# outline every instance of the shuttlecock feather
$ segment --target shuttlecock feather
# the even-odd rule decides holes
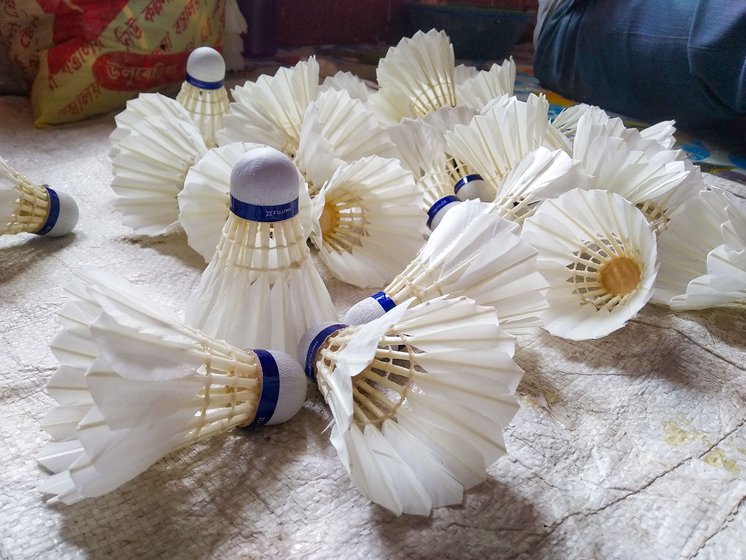
[[[491,66],[489,70],[477,72],[474,76],[456,84],[456,98],[458,105],[466,105],[479,112],[492,100],[506,94],[512,96],[514,91],[516,68],[513,59],[509,57],[500,66],[496,63]]]
[[[310,239],[319,248],[319,256],[337,278],[360,287],[381,286],[391,280],[416,254],[424,241],[421,230],[422,216],[418,204],[420,196],[411,174],[402,168],[398,160],[371,156],[342,165],[324,186],[313,202],[315,226]]]
[[[349,71],[337,71],[334,75],[326,77],[323,81],[319,89],[320,92],[326,91],[330,89],[347,92],[353,99],[357,99],[365,103],[369,102],[370,96],[376,91],[367,82]]]
[[[100,274],[85,274],[71,290],[72,299],[63,311],[63,329],[51,344],[61,364],[49,382],[49,394],[60,403],[50,410],[41,426],[53,437],[36,459],[55,473],[41,485],[41,492],[52,495],[50,502],[72,503],[114,490],[172,451],[237,426],[284,422],[299,410],[305,398],[306,383],[299,364],[282,352],[246,351],[207,336],[173,318],[123,280]]]
[[[316,380],[334,418],[331,440],[356,487],[368,498],[397,514],[406,513],[429,515],[431,508],[461,503],[463,491],[485,480],[487,467],[506,452],[502,432],[518,409],[514,391],[523,373],[512,360],[514,340],[500,329],[494,309],[479,306],[465,298],[438,298],[415,306],[408,300],[388,314],[363,326],[319,325],[308,331],[299,345],[299,357],[306,362],[306,374]]]
[[[119,151],[112,161],[113,175],[111,186],[117,196],[115,205],[123,214],[123,223],[141,235],[158,235],[168,233],[178,228],[179,209],[177,197],[183,188],[187,172],[208,150],[199,131],[193,123],[177,119],[169,115],[144,118],[133,125],[130,132],[119,144]]]
[[[444,295],[468,296],[479,304],[495,307],[502,328],[512,334],[525,334],[541,324],[541,316],[548,306],[543,293],[548,285],[536,269],[536,251],[519,237],[517,224],[500,218],[494,205],[477,201],[468,201],[458,204],[444,216],[438,228],[434,231],[413,261],[380,292],[352,306],[345,315],[344,322],[348,324],[363,324],[381,315],[412,297],[419,303]]]
[[[301,336],[310,325],[335,318],[335,311],[328,292],[313,262],[297,215],[299,174],[290,159],[275,149],[266,147],[252,150],[243,156],[234,167],[231,177],[231,212],[224,226],[215,253],[188,302],[185,315],[188,323],[212,336],[222,338],[240,347],[262,347],[286,351],[295,348]]]
[[[10,166],[4,159],[0,157],[0,234],[30,233],[52,237],[64,236],[72,231],[78,222],[79,210],[73,198],[62,192],[58,192],[46,185],[38,185]]]
[[[403,38],[396,46],[390,47],[385,57],[380,60],[377,69],[378,92],[371,98],[371,102],[383,118],[395,122],[407,117],[421,117],[441,107],[456,105],[456,95],[454,77],[455,60],[452,46],[446,32],[433,30],[426,33],[419,31],[410,38]]]
[[[554,335],[575,340],[593,339],[603,337],[624,326],[650,299],[658,267],[656,239],[642,212],[618,194],[600,190],[574,189],[554,199],[545,200],[534,215],[523,221],[522,237],[538,251],[537,268],[550,285],[547,294],[549,309],[544,316],[544,328]]]
[[[220,239],[223,227],[230,214],[230,179],[233,168],[245,153],[263,145],[250,143],[237,142],[209,150],[188,172],[184,182],[184,189],[178,194],[179,214],[179,223],[186,233],[188,244],[209,262]],[[305,181],[299,180],[299,215],[305,238],[311,233],[313,222],[311,211],[311,201]]]
[[[294,157],[297,150],[303,118],[307,107],[317,97],[319,86],[319,66],[314,56],[305,61],[301,61],[292,68],[280,68],[274,76],[261,75],[255,82],[247,82],[242,86],[235,87],[232,91],[234,99],[224,120],[224,128],[218,132],[217,137],[220,145],[236,142],[251,142],[269,145],[281,151],[290,157]]]
[[[217,131],[223,128],[224,115],[228,112],[229,104],[228,94],[224,86],[225,68],[225,63],[220,53],[211,47],[204,46],[193,50],[188,57],[187,63],[186,78],[181,87],[176,99],[186,110],[202,134],[208,147],[213,147],[217,145],[216,135]]]

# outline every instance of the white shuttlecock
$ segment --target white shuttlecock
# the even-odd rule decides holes
[[[306,179],[311,197],[315,196],[326,181],[328,181],[340,165],[371,155],[378,155],[384,157],[394,157],[395,150],[385,130],[378,122],[374,114],[365,107],[361,101],[351,98],[347,91],[327,90],[310,103],[304,115],[297,152],[294,161]]]
[[[0,157],[0,234],[30,233],[52,237],[64,236],[72,231],[78,223],[79,209],[73,198],[66,194],[55,190],[46,185],[38,185],[8,165],[6,161]]]
[[[147,469],[153,463],[173,451],[234,427],[281,423],[295,415],[305,401],[306,381],[299,363],[283,352],[241,349],[205,335],[159,310],[157,304],[140,294],[134,286],[108,275],[83,275],[71,291],[73,298],[63,309],[63,328],[51,345],[61,364],[48,383],[48,393],[59,403],[46,416],[41,425],[53,438],[40,452],[37,461],[56,473],[41,485],[41,491],[52,496],[50,502],[71,503],[110,492]]]
[[[376,109],[382,119],[395,122],[407,117],[421,117],[444,106],[456,106],[456,96],[454,74],[455,61],[452,44],[445,32],[432,29],[426,33],[419,31],[410,38],[404,38],[395,46],[389,48],[385,57],[380,60],[377,69],[378,92],[371,97],[371,103]]]
[[[513,97],[504,96],[493,103],[486,114],[475,116],[468,125],[459,125],[445,134],[448,151],[475,173],[479,174],[491,188],[490,196],[486,196],[481,192],[474,192],[469,188],[462,189],[459,195],[461,199],[470,199],[479,198],[485,202],[494,200],[498,184],[509,171],[514,168],[527,153],[547,145],[548,105],[546,99],[531,94],[526,102],[522,102]]]
[[[541,201],[548,198],[553,198],[573,188],[587,186],[588,178],[576,162],[565,152],[559,149],[552,151],[544,147],[540,147],[535,150],[528,152],[503,178],[500,182],[493,202],[497,207],[500,216],[520,224],[529,216],[533,214]]]
[[[360,287],[382,286],[391,280],[417,253],[424,241],[421,230],[422,216],[418,204],[420,196],[411,173],[403,169],[398,160],[371,156],[342,165],[325,185],[313,202],[315,226],[310,238],[319,250],[319,256],[337,278]]]
[[[124,224],[130,227],[138,234],[155,236],[168,233],[178,228],[179,207],[177,197],[183,188],[187,172],[208,150],[200,132],[194,124],[168,115],[145,118],[133,125],[129,134],[119,142],[119,151],[112,161],[113,175],[111,186],[117,196],[115,206],[122,212]]]
[[[544,201],[535,214],[524,221],[521,236],[538,251],[537,268],[549,284],[547,298],[550,307],[544,316],[544,328],[554,335],[573,340],[599,339],[624,326],[650,299],[658,267],[656,237],[641,211],[620,195],[606,191],[574,189],[556,198]]]
[[[519,237],[517,224],[500,218],[494,205],[477,201],[467,201],[456,205],[447,213],[414,260],[380,292],[353,305],[344,316],[344,323],[355,325],[366,323],[378,317],[412,297],[419,303],[444,295],[466,296],[475,300],[478,304],[495,307],[503,330],[515,335],[525,334],[542,324],[542,315],[548,307],[544,292],[549,285],[537,271],[537,251]]]
[[[512,57],[503,61],[502,65],[493,64],[489,70],[481,71],[461,82],[456,84],[456,97],[458,105],[465,105],[479,112],[492,100],[506,94],[512,96],[514,91],[516,67]]]
[[[302,61],[291,68],[280,68],[274,76],[261,75],[255,82],[248,82],[231,90],[235,101],[230,104],[229,112],[224,119],[224,128],[217,133],[219,146],[234,142],[251,142],[269,145],[281,151],[292,158],[297,151],[303,117],[308,106],[317,96],[319,87],[319,66],[314,56],[306,61]]]
[[[369,102],[370,96],[376,91],[367,82],[349,71],[337,71],[334,75],[326,77],[318,90],[322,92],[332,89],[334,90],[347,92],[353,99],[357,99],[365,103]]]
[[[188,323],[212,336],[224,339],[235,346],[269,348],[292,352],[306,329],[319,321],[332,320],[336,314],[330,296],[312,260],[298,216],[298,171],[288,157],[275,149],[266,147],[252,150],[244,155],[235,166],[231,175],[231,212],[225,224],[215,252],[198,285],[189,299],[185,315]]]
[[[220,53],[211,47],[204,46],[197,48],[190,53],[187,62],[186,77],[176,98],[189,114],[202,134],[208,147],[213,147],[217,145],[216,135],[217,131],[223,128],[223,120],[229,108],[229,101],[228,94],[224,85],[225,69],[225,63]]]
[[[225,3],[225,23],[222,44],[222,53],[228,70],[243,70],[246,65],[243,54],[244,48],[243,36],[248,32],[248,25],[238,5],[238,0],[227,0]]]
[[[188,244],[209,263],[220,239],[223,227],[230,214],[230,179],[233,168],[245,153],[263,145],[250,143],[237,142],[209,150],[188,172],[184,182],[184,189],[178,194],[179,214],[179,222],[186,233]],[[313,225],[311,202],[305,182],[299,179],[299,214],[303,231],[306,238],[310,235]]]
[[[299,359],[305,361],[306,374],[316,381],[334,416],[331,441],[357,489],[369,499],[398,515],[403,513],[428,515],[432,508],[462,503],[463,491],[485,480],[486,468],[506,452],[502,432],[519,408],[514,392],[524,373],[513,361],[514,339],[500,329],[494,309],[480,306],[465,298],[450,299],[440,298],[410,307],[409,300],[385,316],[360,327],[346,327],[340,324],[318,325],[307,332],[299,346]]]
[[[696,309],[726,305],[738,299],[732,286],[737,286],[739,276],[744,274],[737,272],[739,259],[738,252],[742,253],[746,230],[738,228],[739,216],[746,213],[743,201],[721,189],[713,188],[700,192],[698,197],[690,200],[671,218],[668,229],[660,234],[658,242],[660,265],[652,301],[672,306],[676,309]],[[718,289],[728,282],[732,285],[725,289]],[[714,280],[717,278],[730,280]]]
[[[609,119],[602,110],[586,112],[579,120],[573,147],[573,159],[577,160],[588,175],[590,186],[618,193],[641,209],[654,229],[659,232],[666,228],[671,215],[688,200],[697,196],[698,192],[705,187],[700,172],[678,151],[669,149],[654,139],[643,137],[636,129],[626,129],[619,119]]]
[[[128,101],[124,110],[115,116],[116,127],[109,137],[111,148],[109,155],[112,160],[119,152],[119,144],[130,132],[134,124],[148,117],[167,115],[188,122],[194,122],[185,108],[175,100],[158,93],[142,93],[138,97]]]

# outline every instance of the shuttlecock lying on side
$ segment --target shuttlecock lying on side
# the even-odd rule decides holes
[[[186,77],[175,100],[184,107],[196,124],[209,148],[217,145],[216,136],[217,131],[223,128],[223,119],[229,108],[229,100],[227,92],[224,86],[225,68],[225,63],[220,53],[211,47],[204,46],[197,48],[190,53],[187,62]]]
[[[696,309],[737,304],[746,301],[746,204],[734,195],[720,189],[713,188],[700,192],[698,197],[687,201],[683,208],[672,216],[667,230],[661,233],[658,240],[660,267],[657,277],[652,301],[668,305],[677,310]]]
[[[429,515],[431,508],[462,503],[463,491],[485,480],[486,468],[506,452],[502,432],[519,408],[514,393],[523,373],[513,361],[514,340],[499,328],[497,316],[492,308],[482,307],[465,298],[448,299],[438,298],[413,307],[409,300],[373,322],[357,327],[334,324],[316,325],[305,334],[299,346],[299,361],[304,360],[306,374],[316,381],[334,416],[331,440],[357,489],[369,499],[398,515],[402,513]]]
[[[177,197],[183,188],[187,172],[208,150],[200,132],[193,122],[181,120],[169,115],[145,117],[133,124],[129,134],[120,141],[117,153],[112,162],[114,176],[110,185],[117,195],[115,206],[122,212],[124,224],[130,227],[138,234],[154,236],[169,233],[178,228],[179,207]]]
[[[348,71],[337,71],[334,75],[326,77],[319,88],[320,92],[326,91],[330,89],[347,92],[353,99],[357,99],[365,103],[369,102],[370,97],[376,90],[358,76]]]
[[[335,310],[327,289],[313,263],[298,216],[298,198],[300,175],[290,159],[276,149],[265,147],[248,151],[233,168],[230,185],[231,209],[216,250],[198,285],[187,302],[186,320],[191,325],[237,346],[272,348],[292,352],[306,329],[319,321],[332,320],[335,316]]]
[[[223,227],[230,214],[230,179],[233,168],[245,153],[255,148],[264,147],[259,144],[236,142],[217,148],[211,149],[193,166],[189,170],[184,181],[184,189],[178,194],[179,214],[179,223],[186,233],[188,244],[209,262],[220,239]],[[304,181],[299,181],[299,215],[304,234],[307,238],[312,229],[311,200]]]
[[[235,101],[230,104],[229,111],[224,120],[224,128],[218,132],[217,137],[220,145],[236,142],[251,142],[269,145],[281,151],[292,158],[298,149],[302,121],[307,107],[316,98],[319,87],[319,66],[314,56],[305,61],[301,61],[292,68],[280,68],[274,76],[261,75],[255,82],[248,82],[231,90]]]
[[[444,106],[456,106],[456,94],[454,78],[455,59],[451,42],[445,32],[433,30],[426,33],[419,31],[410,38],[403,38],[395,47],[390,47],[385,57],[380,60],[377,69],[378,92],[371,97],[371,105],[384,121],[397,122],[403,118],[421,117]]]
[[[541,324],[541,318],[548,305],[543,294],[548,285],[536,269],[536,250],[518,236],[518,225],[498,217],[495,205],[478,201],[467,201],[456,205],[446,215],[413,261],[380,292],[359,302],[350,308],[344,318],[344,323],[356,325],[365,323],[378,317],[412,297],[421,302],[443,295],[466,296],[474,299],[478,304],[495,307],[502,328],[511,334],[525,334]]]
[[[650,299],[658,267],[655,233],[651,230],[642,212],[621,196],[607,191],[574,189],[556,198],[544,201],[534,215],[523,221],[522,237],[538,251],[537,269],[549,283],[547,298],[550,307],[544,316],[544,328],[554,335],[573,340],[598,339],[624,326]]]
[[[314,227],[310,239],[319,248],[319,256],[337,278],[360,287],[381,286],[388,282],[414,257],[424,241],[421,229],[422,217],[418,204],[420,196],[410,172],[403,169],[397,160],[371,156],[354,161],[339,168],[313,201]]]
[[[72,503],[112,491],[138,475],[168,453],[237,426],[275,424],[288,420],[303,406],[307,384],[298,362],[282,352],[242,350],[183,325],[123,280],[99,274],[84,275],[70,290],[72,298],[62,310],[63,329],[55,338],[51,346],[61,364],[48,383],[48,392],[59,404],[50,410],[41,425],[52,437],[36,459],[55,474],[41,484],[41,491],[51,496],[50,503]]]
[[[79,214],[78,206],[70,196],[62,192],[58,192],[46,185],[38,185],[8,165],[4,159],[0,157],[0,234],[30,233],[52,237],[64,236],[72,231],[78,222]]]

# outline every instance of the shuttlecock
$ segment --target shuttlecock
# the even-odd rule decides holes
[[[456,98],[459,105],[465,105],[479,112],[491,101],[506,94],[512,96],[514,91],[516,67],[512,57],[503,61],[502,65],[493,64],[489,70],[481,71],[461,82],[456,84]]]
[[[378,122],[374,114],[364,106],[362,102],[352,98],[346,91],[328,90],[321,93],[307,108],[303,118],[297,151],[293,161],[306,179],[310,196],[314,197],[341,165],[371,155],[378,155],[384,157],[393,157],[395,153],[394,147],[384,129]]]
[[[626,129],[619,119],[610,119],[602,110],[591,110],[579,119],[573,146],[573,159],[577,160],[589,177],[589,186],[618,193],[637,206],[645,215],[656,232],[664,230],[672,214],[705,187],[700,172],[678,151],[669,149],[653,138],[644,138],[636,129]]]
[[[462,503],[463,491],[485,480],[486,468],[506,452],[502,432],[519,408],[514,393],[523,373],[513,361],[514,339],[500,329],[495,311],[465,298],[439,298],[411,307],[408,300],[385,316],[359,327],[347,327],[341,324],[322,324],[310,329],[300,342],[298,355],[305,363],[306,374],[316,381],[334,416],[331,440],[356,487],[365,497],[397,514],[405,513],[429,515],[431,508]]]
[[[209,263],[220,239],[223,227],[230,214],[230,179],[233,168],[245,153],[263,145],[251,143],[237,142],[209,150],[187,173],[182,191],[178,194],[179,214],[179,223],[186,233],[188,244]],[[309,236],[313,226],[311,208],[311,201],[305,181],[299,180],[299,215],[305,237]]]
[[[175,100],[158,93],[142,93],[137,97],[128,101],[124,110],[115,116],[116,127],[109,137],[111,148],[109,155],[112,160],[119,152],[119,144],[132,130],[133,125],[148,117],[168,115],[187,122],[194,122],[185,108]]]
[[[133,124],[129,134],[118,143],[119,151],[112,161],[113,175],[111,186],[117,196],[115,205],[123,214],[123,223],[139,234],[155,236],[168,233],[178,228],[179,207],[177,197],[183,188],[187,172],[208,150],[200,132],[192,122],[184,121],[168,115],[145,118]]]
[[[192,51],[188,57],[187,64],[186,77],[176,98],[189,114],[202,134],[208,147],[217,145],[216,134],[223,126],[224,115],[228,112],[229,104],[228,94],[224,86],[225,68],[225,63],[220,53],[211,47],[203,46]]]
[[[308,106],[317,96],[319,88],[319,66],[314,56],[305,61],[301,61],[292,68],[280,68],[274,76],[261,75],[255,82],[248,82],[231,90],[235,101],[230,104],[229,111],[224,120],[224,128],[218,132],[217,137],[220,145],[236,142],[251,142],[269,145],[281,151],[292,158],[297,151],[303,117]]]
[[[301,178],[289,158],[273,148],[264,147],[249,151],[236,164],[231,175],[231,212],[225,224],[215,252],[198,285],[189,299],[185,314],[188,323],[212,336],[225,339],[230,343],[242,347],[256,347],[292,351],[307,328],[320,321],[333,320],[335,311],[327,289],[313,263],[298,217],[298,185]]]
[[[526,102],[519,101],[513,97],[504,96],[492,103],[486,114],[475,116],[468,125],[459,125],[445,134],[448,151],[481,177],[492,188],[488,194],[484,192],[484,185],[480,183],[480,190],[475,192],[468,185],[460,190],[459,197],[463,199],[473,199],[478,198],[486,202],[494,200],[498,185],[504,176],[519,163],[526,154],[542,146],[547,146],[548,106],[546,99],[531,94]]]
[[[701,191],[697,197],[688,201],[681,209],[672,216],[667,230],[660,234],[658,242],[660,265],[652,301],[668,305],[677,310],[694,309],[727,305],[746,298],[743,265],[744,245],[746,241],[746,228],[743,224],[746,219],[746,205],[735,196],[721,189],[713,188]]]
[[[471,297],[479,304],[496,308],[502,329],[511,334],[525,334],[542,324],[542,315],[548,306],[544,293],[548,285],[536,268],[537,251],[519,237],[517,224],[500,218],[494,205],[477,201],[468,201],[458,204],[446,214],[413,261],[380,292],[353,305],[344,316],[344,323],[355,325],[365,323],[378,317],[412,297],[419,303],[444,295]]]
[[[225,3],[225,14],[224,18],[225,24],[223,38],[223,46],[222,51],[225,61],[228,70],[243,70],[246,64],[243,55],[244,47],[243,35],[247,33],[248,29],[248,25],[238,5],[238,0],[227,0]]]
[[[85,498],[102,495],[132,479],[168,453],[237,426],[275,424],[288,420],[302,407],[307,389],[302,369],[293,358],[281,352],[239,349],[182,324],[125,282],[102,274],[83,275],[71,291],[73,298],[62,310],[64,327],[51,344],[61,364],[48,383],[48,393],[59,403],[46,416],[41,425],[53,438],[40,452],[37,461],[56,473],[41,485],[41,492],[52,495],[50,502],[74,503]]]
[[[587,186],[589,180],[578,164],[563,151],[558,149],[553,151],[541,146],[525,155],[503,178],[498,185],[496,194],[493,202],[497,207],[500,216],[520,224],[535,211],[541,201],[548,198],[553,198],[573,188]]]
[[[378,92],[371,97],[371,104],[383,119],[396,122],[406,117],[421,117],[444,106],[456,106],[456,94],[454,76],[455,58],[450,40],[445,32],[433,30],[426,33],[419,31],[410,38],[404,38],[395,46],[389,48],[385,57],[380,60],[377,69]]]
[[[315,225],[310,239],[319,248],[319,256],[335,276],[345,282],[361,287],[381,286],[390,281],[416,254],[424,240],[421,230],[422,218],[418,203],[421,196],[410,173],[402,168],[398,160],[369,156],[341,166],[322,189],[313,202]]]
[[[656,237],[641,211],[620,195],[606,191],[574,189],[555,198],[543,201],[535,214],[524,221],[521,236],[538,251],[537,268],[550,285],[547,294],[549,309],[544,316],[544,328],[554,335],[573,340],[599,339],[624,326],[650,299],[658,267]]]
[[[347,92],[353,99],[357,99],[365,103],[369,102],[370,96],[376,91],[367,82],[349,71],[337,71],[334,75],[326,77],[320,86],[319,91],[323,92],[330,89]]]
[[[72,231],[78,222],[79,212],[77,204],[69,195],[55,190],[46,185],[38,185],[8,165],[4,159],[0,157],[0,234],[30,233],[52,237],[64,236]]]

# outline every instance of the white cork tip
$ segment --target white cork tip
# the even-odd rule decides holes
[[[377,300],[372,297],[368,297],[351,306],[345,314],[343,318],[343,322],[352,326],[362,325],[370,322],[383,316],[386,312]]]
[[[202,46],[192,51],[187,60],[187,74],[198,80],[205,82],[218,82],[224,80],[226,68],[225,63],[220,53],[213,48],[206,46]]]
[[[281,152],[271,147],[262,147],[250,150],[236,163],[232,170],[230,182],[230,195],[236,199],[249,204],[260,206],[269,206],[287,204],[299,197],[300,175],[290,158]]]
[[[277,351],[270,351],[277,365],[280,381],[280,389],[275,410],[267,424],[268,425],[280,424],[290,419],[298,413],[306,400],[307,380],[299,363],[285,352]]]
[[[50,231],[45,235],[48,237],[60,237],[71,233],[77,224],[79,217],[79,209],[77,204],[73,198],[66,194],[55,190],[59,199],[60,206],[57,221]]]

